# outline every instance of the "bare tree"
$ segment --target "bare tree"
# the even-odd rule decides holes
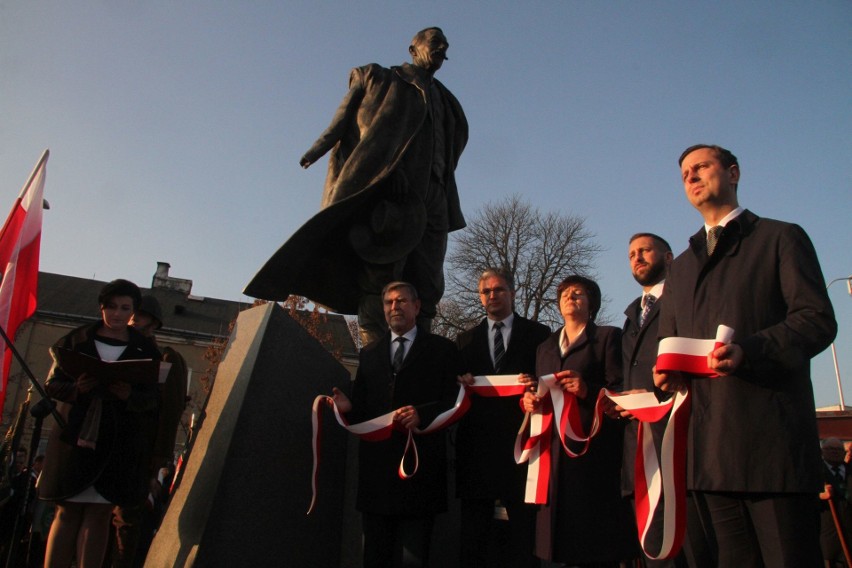
[[[603,250],[594,241],[594,235],[585,227],[584,219],[555,212],[542,212],[516,194],[495,203],[488,203],[470,220],[466,229],[454,234],[451,251],[446,259],[447,290],[438,308],[438,313],[433,325],[434,332],[451,338],[480,321],[483,311],[478,296],[478,279],[484,269],[491,266],[507,268],[514,274],[516,291],[515,310],[523,316],[555,327],[563,323],[555,296],[558,283],[569,274],[594,275],[594,257]]]

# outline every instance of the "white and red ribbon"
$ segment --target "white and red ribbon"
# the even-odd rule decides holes
[[[428,434],[448,427],[460,419],[470,407],[470,395],[474,394],[485,397],[517,396],[523,394],[526,386],[518,382],[518,374],[514,375],[499,375],[475,376],[473,385],[461,385],[453,406],[440,414],[426,427],[407,430],[394,420],[395,411],[354,425],[350,424],[336,406],[332,397],[320,395],[315,398],[312,407],[312,445],[313,451],[312,490],[312,499],[308,511],[308,515],[314,509],[317,496],[317,481],[320,461],[319,456],[322,432],[320,414],[327,401],[330,401],[337,421],[342,427],[366,441],[379,441],[388,439],[394,429],[407,433],[407,439],[397,474],[403,479],[411,478],[419,469],[419,456],[413,434]],[[409,452],[413,452],[414,467],[410,474],[405,468],[405,460]]]
[[[718,377],[717,373],[708,367],[708,355],[716,349],[731,342],[735,331],[726,325],[718,325],[716,338],[707,340],[678,337],[670,337],[662,339],[659,344],[656,366],[657,371],[665,372],[672,371],[679,371],[705,377]]]
[[[599,431],[603,418],[603,400],[605,396],[603,388],[599,394],[594,407],[592,423],[587,434],[583,427],[579,410],[579,403],[573,394],[564,392],[559,385],[556,373],[539,377],[537,396],[542,400],[539,412],[527,413],[516,437],[515,448],[515,463],[528,463],[528,469],[525,496],[526,503],[543,504],[547,502],[551,468],[551,442],[555,427],[556,434],[566,454],[572,457],[582,456],[587,451],[589,442]],[[575,452],[566,444],[566,438],[583,444],[582,450]]]
[[[641,545],[646,556],[652,559],[674,559],[682,546],[686,525],[686,463],[687,441],[691,402],[688,390],[684,393],[676,392],[674,397],[664,402],[659,402],[653,392],[622,394],[607,392],[608,397],[639,420],[635,469],[635,486],[636,520]],[[662,543],[657,554],[649,553],[648,533],[654,519],[654,515],[660,500],[664,496]],[[661,452],[658,459],[651,430],[646,424],[664,420],[671,410],[662,440]]]
[[[639,420],[635,469],[635,492],[637,528],[644,553],[651,559],[672,559],[680,552],[685,534],[686,520],[686,470],[687,440],[691,406],[689,389],[684,392],[676,392],[672,398],[664,402],[658,402],[653,392],[621,394],[607,392],[608,397]],[[717,373],[708,367],[708,355],[716,349],[731,342],[735,331],[726,325],[718,325],[716,339],[707,340],[676,337],[665,338],[659,343],[656,371],[677,371],[703,377],[718,377]],[[648,534],[660,499],[664,499],[662,539],[658,553],[649,553]],[[669,415],[664,433],[659,458],[656,451],[652,431],[646,424],[663,420]]]

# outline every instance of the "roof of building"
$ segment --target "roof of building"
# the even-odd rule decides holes
[[[253,306],[249,303],[195,296],[186,292],[165,287],[141,288],[142,295],[153,295],[159,302],[162,309],[163,328],[157,334],[204,339],[224,338],[230,335],[230,325],[241,311]],[[38,286],[38,305],[36,317],[44,317],[76,323],[87,320],[94,321],[100,318],[100,309],[97,300],[100,291],[107,282],[44,272],[40,272]],[[328,313],[326,321],[331,338],[329,342],[323,341],[328,350],[339,349],[343,356],[357,356],[357,351],[344,316]]]

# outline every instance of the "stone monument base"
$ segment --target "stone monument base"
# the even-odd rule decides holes
[[[265,304],[240,313],[218,371],[206,410],[207,415],[185,466],[185,472],[145,562],[146,568],[257,566],[331,567],[340,566],[345,477],[347,432],[336,425],[332,413],[325,412],[322,445],[322,464],[317,505],[311,516],[305,515],[311,500],[311,474],[313,459],[311,444],[311,403],[317,394],[331,392],[332,387],[346,388],[351,375],[277,304]]]

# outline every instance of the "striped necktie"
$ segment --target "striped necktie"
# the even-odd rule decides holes
[[[717,225],[710,229],[707,235],[707,250],[708,256],[712,256],[724,227]]]
[[[640,315],[639,322],[640,327],[644,325],[652,308],[656,301],[656,297],[651,294],[647,294],[644,298],[644,306]]]
[[[402,366],[403,361],[404,357],[405,348],[404,344],[407,338],[403,337],[397,337],[394,341],[398,343],[398,345],[395,350],[392,362],[392,366],[394,374],[398,374]]]
[[[494,333],[494,368],[497,373],[501,372],[504,358],[505,356],[505,347],[501,329],[505,325],[501,322],[496,322],[493,327]]]

